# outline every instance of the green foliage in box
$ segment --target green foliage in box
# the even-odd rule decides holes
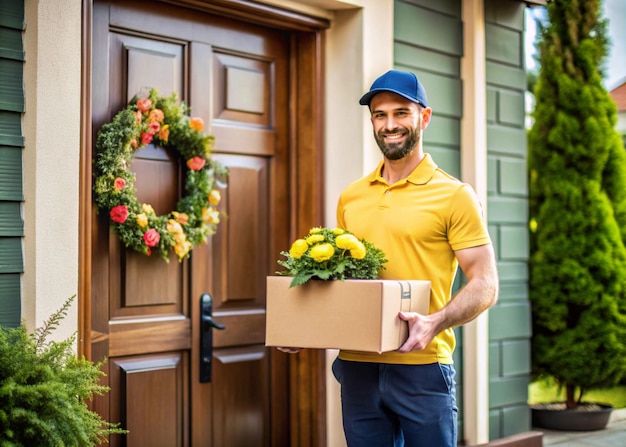
[[[87,360],[76,358],[73,348],[75,336],[59,342],[47,341],[50,335],[66,315],[74,298],[72,297],[33,334],[29,334],[24,325],[14,328],[0,328],[0,447],[84,447],[96,445],[106,441],[108,435],[114,433],[126,433],[116,425],[106,422],[99,415],[88,408],[87,403],[95,394],[100,395],[108,391],[107,387],[98,384],[100,377],[104,374],[100,369],[101,364],[95,364]]]
[[[568,409],[580,404],[584,390],[616,385],[626,374],[626,178],[626,157],[621,139],[616,130],[616,106],[603,86],[601,63],[607,52],[606,23],[600,16],[600,0],[554,0],[547,5],[549,21],[543,28],[539,40],[540,70],[535,90],[536,102],[533,126],[529,135],[531,257],[530,262],[530,294],[533,324],[532,355],[534,374],[554,377],[565,388]]]

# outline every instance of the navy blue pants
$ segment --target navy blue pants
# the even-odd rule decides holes
[[[400,365],[346,361],[337,358],[332,365],[333,373],[341,385],[341,397],[344,430],[348,447],[457,447],[457,415],[455,381],[455,371],[452,365],[438,363],[423,365]]]

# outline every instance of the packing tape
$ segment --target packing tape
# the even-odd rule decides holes
[[[401,312],[411,312],[411,299],[412,293],[411,288],[411,284],[408,282],[404,285],[402,282],[398,281],[400,285],[401,291]],[[407,289],[405,291],[405,286],[406,285]]]

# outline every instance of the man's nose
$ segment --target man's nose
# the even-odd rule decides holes
[[[383,126],[384,130],[394,130],[398,127],[396,119],[392,116],[387,116],[384,121]]]

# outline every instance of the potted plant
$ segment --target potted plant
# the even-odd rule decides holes
[[[540,71],[535,89],[536,101],[533,126],[529,133],[530,203],[531,252],[530,263],[530,295],[533,322],[532,361],[534,375],[553,377],[566,391],[566,401],[532,408],[534,424],[546,428],[584,430],[603,428],[608,421],[611,407],[583,402],[584,390],[613,386],[626,374],[626,161],[622,141],[615,129],[616,109],[602,83],[601,63],[606,51],[605,22],[599,18],[600,0],[555,0],[547,4],[549,23],[543,27],[539,43]],[[578,419],[569,424],[570,416]]]
[[[74,298],[70,297],[34,334],[29,334],[24,325],[13,328],[0,328],[0,447],[47,447],[88,447],[104,442],[109,434],[127,432],[116,425],[102,420],[100,416],[88,408],[87,403],[95,394],[100,395],[108,391],[107,387],[97,384],[104,373],[100,370],[100,365],[76,357],[73,349],[75,336],[59,342],[47,340],[66,315]]]

